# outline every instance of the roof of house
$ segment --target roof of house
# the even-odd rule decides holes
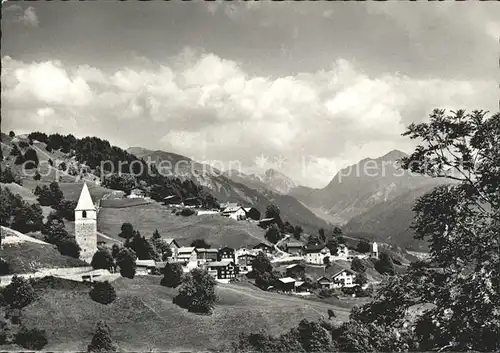
[[[155,267],[155,261],[153,260],[136,260],[136,265],[142,267]]]
[[[295,287],[298,287],[304,285],[305,282],[301,281],[296,281],[295,283]]]
[[[328,278],[324,276],[323,276],[319,278],[318,277],[317,282],[324,282],[326,281],[330,282],[332,281]]]
[[[178,250],[178,254],[185,253],[192,253],[195,249],[195,247],[180,247]]]
[[[307,252],[311,252],[311,253],[315,252],[319,252],[325,248],[326,246],[324,244],[320,244],[316,245],[310,244],[305,247],[305,251]]]
[[[346,272],[350,273],[352,275],[356,275],[356,272],[352,270],[348,269],[343,269],[335,273],[332,277],[333,278],[337,277],[339,275],[345,271]]]
[[[279,281],[283,283],[292,283],[296,281],[296,279],[290,277],[286,277],[284,278],[280,278]]]
[[[177,195],[172,195],[165,197],[164,200],[166,200],[178,197]]]
[[[222,251],[227,249],[233,251],[234,253],[235,249],[227,246],[225,246],[218,249],[220,250],[217,251]]]
[[[164,241],[169,245],[173,243],[174,241],[175,243],[178,247],[178,244],[174,238],[163,238]]]
[[[290,269],[294,268],[298,266],[305,268],[305,266],[301,264],[292,264],[287,266],[286,265],[285,269]]]
[[[89,191],[86,183],[84,183],[81,191],[77,205],[75,209],[76,210],[95,210],[95,206],[93,202]]]
[[[206,253],[218,253],[218,249],[212,248],[196,248],[196,252],[201,253],[205,252]]]
[[[246,253],[238,255],[238,259],[240,257],[248,256],[252,257],[256,257],[256,255],[249,253]]]
[[[276,219],[273,217],[269,218],[265,218],[260,220],[259,222],[268,222],[273,221]]]
[[[298,242],[290,242],[285,245],[289,248],[292,247],[303,247],[304,245],[302,243]]]
[[[220,261],[210,262],[210,263],[206,265],[209,267],[224,267],[229,265],[232,264],[234,265],[234,262],[231,260],[222,260]]]
[[[260,243],[256,245],[253,247],[254,249],[260,246],[261,245],[263,245],[267,247],[273,248],[274,247],[270,244],[264,242],[260,242]]]

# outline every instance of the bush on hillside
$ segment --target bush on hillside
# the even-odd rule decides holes
[[[188,311],[196,313],[211,314],[215,305],[217,298],[215,291],[216,283],[215,279],[205,270],[196,267],[187,274],[183,276],[181,285],[179,289],[178,294],[174,299],[173,302],[181,307],[188,309]]]
[[[183,272],[182,267],[180,264],[176,263],[167,263],[163,269],[162,268],[162,272],[164,276],[161,280],[160,285],[168,287],[175,288],[181,283]]]
[[[59,204],[63,201],[64,195],[59,186],[58,182],[52,182],[49,186],[45,185],[41,188],[37,186],[35,189],[34,194],[39,197],[37,199],[41,206],[50,206],[56,209]]]
[[[124,246],[133,250],[136,254],[138,259],[143,260],[159,260],[160,257],[156,249],[151,240],[152,239],[147,239],[141,235],[139,231],[135,231],[135,235],[133,237],[129,238],[125,241]]]
[[[275,244],[280,240],[282,239],[282,235],[279,229],[274,225],[267,230],[265,235],[265,239],[274,244]]]
[[[121,232],[117,235],[120,237],[126,239],[133,238],[136,233],[132,224],[127,222],[126,223],[122,223],[121,228]]]
[[[89,294],[92,299],[97,302],[106,305],[111,303],[117,298],[116,292],[112,284],[107,281],[103,282],[96,282],[90,291]]]
[[[7,261],[2,258],[0,258],[0,275],[6,275],[10,274],[11,270],[10,265]]]
[[[193,241],[192,242],[190,246],[192,246],[191,247],[207,249],[211,248],[211,245],[204,240],[206,239],[197,239]]]
[[[14,131],[10,131],[9,133],[9,137],[12,138],[16,137],[15,136],[15,132]]]
[[[63,238],[57,242],[57,248],[61,255],[69,256],[75,258],[79,258],[81,249],[79,245],[77,243],[75,238],[73,237],[68,236],[68,237]]]
[[[114,260],[112,256],[108,250],[106,249],[99,249],[93,256],[91,263],[91,266],[95,269],[100,269],[111,270],[114,266]]]
[[[77,203],[76,201],[72,200],[61,200],[54,208],[56,209],[59,216],[69,221],[74,221],[75,219],[75,213],[74,211],[76,207]]]
[[[359,258],[354,258],[351,263],[351,269],[356,272],[362,273],[366,271],[366,267]]]
[[[7,304],[12,308],[16,308],[20,309],[32,303],[35,299],[35,292],[32,286],[29,281],[15,275],[12,278],[11,282],[3,291],[3,301]]]
[[[25,141],[23,140],[19,142],[19,147],[24,148],[30,147],[29,146],[29,144]]]
[[[394,275],[395,273],[394,265],[391,258],[389,254],[385,252],[382,252],[379,257],[379,259],[375,264],[375,269],[381,274],[383,274]]]
[[[130,249],[126,248],[121,248],[118,253],[116,257],[116,263],[120,268],[120,273],[122,277],[131,278],[132,280],[135,276],[136,270],[136,261],[137,257],[134,251]]]
[[[115,352],[117,349],[116,345],[113,343],[109,327],[104,321],[99,321],[96,326],[95,332],[91,342],[87,348],[87,352]]]
[[[22,186],[22,182],[20,178],[16,176],[10,168],[4,168],[0,167],[0,183],[4,183],[8,184],[11,183],[15,183]]]
[[[361,253],[366,253],[370,252],[371,248],[369,243],[368,241],[363,239],[364,240],[359,241],[359,242],[357,245],[357,246],[356,250]]]
[[[195,215],[197,213],[194,209],[190,208],[184,208],[180,211],[180,215],[183,216],[187,216],[185,217]]]
[[[24,166],[26,169],[30,169],[37,168],[39,164],[39,161],[37,153],[32,147],[28,148],[23,157],[25,165]],[[28,144],[25,145],[29,146]]]
[[[35,204],[31,205],[24,201],[19,194],[14,195],[8,188],[0,188],[0,224],[24,233],[34,231],[40,230],[43,224],[43,213],[41,207]]]
[[[41,178],[41,176],[39,172],[38,173],[38,169],[35,173],[34,178],[33,176],[34,180],[39,181]]]
[[[47,134],[37,131],[33,132],[31,132],[28,136],[29,139],[31,140],[35,140],[43,143],[47,143],[48,139],[48,138]]]
[[[23,326],[20,331],[16,334],[15,341],[16,344],[21,346],[24,348],[31,350],[41,350],[48,342],[46,336],[45,331],[35,328],[29,329]]]

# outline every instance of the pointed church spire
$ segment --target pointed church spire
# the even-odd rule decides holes
[[[75,210],[96,210],[86,183],[84,183],[78,202],[76,207]]]

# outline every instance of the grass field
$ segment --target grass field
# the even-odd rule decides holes
[[[116,301],[109,305],[99,304],[91,300],[88,294],[88,288],[82,285],[64,289],[46,289],[38,300],[23,310],[22,321],[30,325],[46,330],[49,344],[43,349],[62,351],[66,350],[85,351],[91,339],[96,322],[101,319],[106,320],[112,331],[113,338],[121,350],[134,351],[143,351],[151,349],[176,351],[222,349],[235,340],[240,332],[251,332],[262,328],[273,334],[284,332],[297,324],[303,318],[318,319],[327,313],[329,307],[336,312],[338,321],[347,320],[349,310],[322,303],[262,291],[245,284],[218,285],[217,291],[220,299],[212,316],[203,316],[192,314],[171,303],[178,290],[159,286],[160,277],[137,277],[132,280],[120,278],[114,283],[118,297]]]
[[[83,182],[60,182],[59,186],[63,193],[65,199],[77,201],[83,186]],[[116,193],[117,191],[98,186],[92,183],[87,183],[88,188],[92,198],[95,203],[105,195],[111,193]],[[28,190],[31,191],[35,189],[38,184],[41,188],[44,184],[48,186],[51,182],[38,181],[27,179],[23,181],[23,187]]]
[[[98,216],[98,230],[107,235],[117,238],[122,223],[129,222],[146,237],[151,237],[156,228],[163,237],[175,238],[180,245],[188,245],[195,239],[202,238],[212,245],[217,246],[227,245],[233,247],[249,246],[257,244],[264,239],[264,231],[255,224],[244,221],[236,221],[216,215],[188,216],[190,217],[177,216],[165,207],[154,202],[150,204],[123,208],[102,208]]]
[[[41,268],[77,267],[82,266],[89,266],[81,260],[66,256],[60,254],[54,245],[48,245],[24,242],[26,243],[9,244],[5,244],[1,252],[1,257],[7,261],[10,264],[12,273],[28,273],[33,272]]]
[[[37,198],[33,193],[31,189],[26,187],[27,186],[21,186],[15,183],[11,183],[7,184],[3,183],[0,183],[0,187],[8,189],[14,194],[19,194],[23,199],[25,201],[31,204],[36,203],[37,203]]]

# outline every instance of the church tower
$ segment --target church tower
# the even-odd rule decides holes
[[[378,244],[375,242],[373,242],[372,248],[371,257],[378,259],[379,255],[378,248]]]
[[[76,241],[81,248],[80,257],[85,262],[90,263],[94,254],[97,250],[97,218],[96,209],[93,202],[86,183],[84,183],[75,211],[75,237]]]

